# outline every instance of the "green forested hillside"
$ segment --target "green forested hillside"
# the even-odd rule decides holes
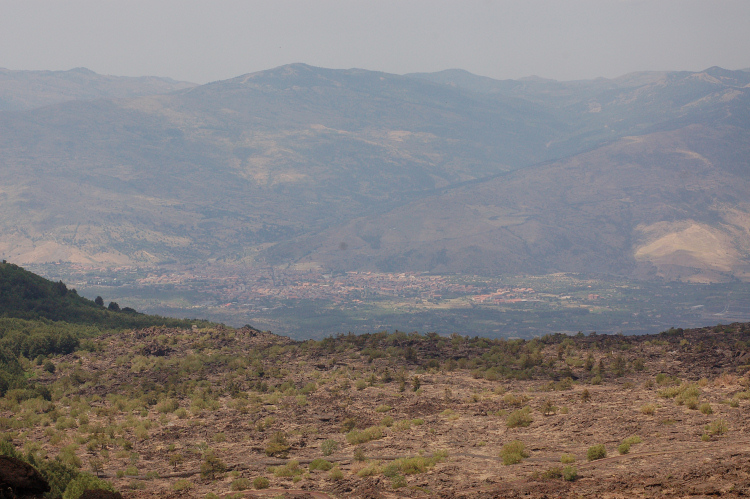
[[[13,264],[2,262],[0,266],[0,396],[10,389],[34,389],[33,384],[28,383],[23,370],[24,358],[42,363],[48,355],[70,353],[82,346],[86,346],[85,340],[107,331],[160,325],[189,327],[194,321],[174,319],[142,314],[126,307],[120,310],[116,303],[106,307],[78,295],[74,289],[70,289],[62,282],[52,282]]]
[[[111,303],[106,307],[78,295],[75,289],[70,289],[62,282],[52,282],[11,263],[2,262],[0,266],[0,317],[24,319],[34,321],[61,321],[77,324],[85,324],[102,328],[115,329],[138,327],[145,327],[153,325],[188,326],[193,322],[187,320],[181,320],[141,314],[130,308],[126,307],[120,310],[119,305]]]

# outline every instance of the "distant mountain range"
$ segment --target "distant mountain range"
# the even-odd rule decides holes
[[[750,184],[750,72],[711,68],[701,72],[636,73],[619,78],[564,82],[534,78],[500,81],[457,70],[403,76],[362,70],[331,70],[296,64],[199,86],[162,79],[103,77],[82,69],[59,73],[0,72],[0,209],[0,254],[16,263],[64,262],[151,265],[168,262],[239,261],[258,264],[313,263],[335,270],[409,270],[495,274],[591,271],[632,276],[707,281],[750,278]]]
[[[169,78],[151,77],[127,77],[100,75],[85,68],[77,68],[66,71],[17,71],[0,68],[0,111],[9,111],[27,110],[68,101],[122,98],[131,98],[140,96],[166,93],[195,86],[193,83],[175,81]]]

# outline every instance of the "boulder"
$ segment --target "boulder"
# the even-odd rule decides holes
[[[12,490],[15,495],[19,497],[31,497],[40,496],[46,492],[50,491],[50,487],[48,483],[34,467],[25,462],[15,458],[7,456],[0,456],[0,490]]]

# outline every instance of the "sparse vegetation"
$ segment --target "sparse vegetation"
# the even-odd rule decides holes
[[[24,385],[10,387],[0,399],[0,452],[34,457],[40,470],[58,467],[61,478],[53,488],[62,497],[69,482],[86,468],[92,475],[110,476],[119,489],[154,491],[156,482],[203,498],[220,478],[235,492],[271,485],[264,473],[282,486],[317,490],[343,479],[358,488],[365,477],[382,475],[380,483],[394,490],[452,490],[453,484],[435,479],[463,466],[461,447],[444,468],[447,452],[425,449],[448,431],[463,436],[469,427],[484,429],[465,443],[476,446],[476,454],[492,452],[505,426],[522,439],[504,443],[500,456],[506,466],[523,461],[532,447],[546,449],[539,459],[560,456],[560,464],[536,475],[544,479],[576,480],[575,456],[599,459],[606,456],[606,448],[595,454],[578,441],[567,441],[558,449],[542,438],[562,423],[579,431],[593,426],[597,432],[622,431],[606,427],[594,416],[610,408],[615,393],[647,402],[659,394],[664,408],[652,403],[621,409],[628,425],[636,425],[646,415],[664,412],[656,432],[649,432],[649,447],[678,452],[681,440],[668,441],[663,433],[679,431],[708,441],[742,427],[742,413],[729,407],[749,398],[749,382],[740,374],[693,382],[688,361],[668,375],[652,376],[660,367],[658,352],[677,347],[697,363],[731,338],[739,352],[750,347],[742,333],[718,333],[679,347],[680,336],[659,335],[648,339],[601,335],[539,338],[533,341],[431,336],[389,332],[294,342],[260,332],[211,327],[194,331],[160,327],[138,332],[122,331],[87,337],[88,345],[65,355],[53,354],[37,358],[15,357]],[[711,424],[699,413],[672,406],[670,399],[710,416],[715,399],[729,404]],[[633,435],[612,446],[620,453],[637,452],[640,437]],[[310,465],[293,461],[270,467],[245,463],[290,456]],[[399,389],[402,379],[409,386],[417,375],[422,393]],[[601,372],[602,388],[579,386]],[[618,379],[611,370],[617,356],[627,379]],[[361,391],[345,388],[345,380],[354,384],[358,376],[367,386]],[[195,479],[165,478],[175,472],[195,473]],[[600,478],[599,466],[586,467],[586,477]],[[392,459],[395,443],[412,451]],[[224,451],[240,443],[247,456]],[[592,487],[596,481],[584,480],[570,487]],[[411,345],[410,364],[404,364],[404,349]],[[632,460],[634,477],[641,469],[638,460]],[[643,370],[636,369],[632,359],[643,359]],[[591,374],[584,366],[592,351]],[[541,417],[571,412],[574,417]],[[518,466],[500,473],[518,474]],[[24,448],[16,452],[11,441]]]
[[[321,449],[323,456],[329,456],[338,450],[339,446],[338,442],[332,439],[328,439],[321,443]]]

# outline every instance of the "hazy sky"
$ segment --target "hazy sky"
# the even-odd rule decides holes
[[[202,83],[297,62],[332,68],[361,68],[401,73],[460,68],[495,78],[515,78],[532,75],[568,80],[601,76],[612,77],[638,70],[699,70],[715,65],[731,69],[750,68],[750,0],[385,0],[369,1],[347,0],[242,0],[118,0],[0,0],[0,67],[11,69],[66,69],[83,66],[100,73],[131,76],[156,75]]]

